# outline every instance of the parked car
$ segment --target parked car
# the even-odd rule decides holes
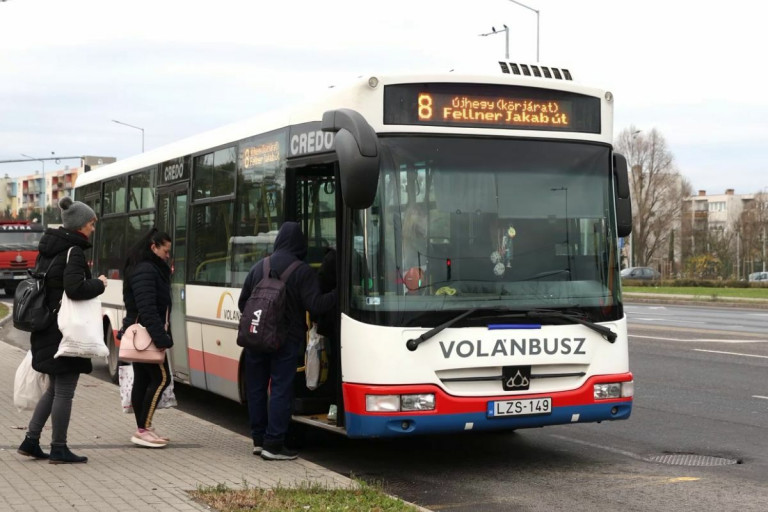
[[[655,280],[659,280],[661,278],[661,274],[653,268],[647,267],[631,267],[623,269],[620,273],[621,279]]]
[[[751,282],[768,282],[768,272],[757,272],[749,274],[748,279]]]

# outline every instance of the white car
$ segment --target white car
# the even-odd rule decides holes
[[[652,268],[648,267],[630,267],[623,269],[620,273],[620,277],[623,279],[654,280],[657,280],[661,278],[660,273]]]

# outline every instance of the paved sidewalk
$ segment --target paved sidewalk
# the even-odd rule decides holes
[[[135,446],[128,441],[135,430],[134,416],[122,413],[118,386],[84,374],[77,387],[68,436],[68,444],[75,453],[89,457],[87,464],[57,465],[21,456],[15,452],[24,437],[31,411],[18,412],[13,403],[13,388],[15,372],[26,351],[0,341],[0,421],[0,511],[44,511],[67,510],[101,512],[105,510],[126,511],[130,510],[175,511],[210,510],[191,499],[187,492],[202,486],[226,485],[230,488],[292,486],[305,482],[336,488],[355,485],[350,479],[305,460],[269,462],[251,454],[251,439],[175,409],[159,410],[153,418],[158,430],[171,438],[171,443],[164,449],[148,449]],[[50,448],[50,421],[41,439],[45,452]]]

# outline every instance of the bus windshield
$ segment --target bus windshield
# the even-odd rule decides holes
[[[477,308],[526,310],[537,308],[579,310],[595,322],[621,318],[615,223],[611,199],[610,148],[604,145],[555,141],[437,137],[381,137],[382,163],[377,198],[370,209],[354,212],[350,313],[359,320],[386,325],[434,325],[464,309]]]

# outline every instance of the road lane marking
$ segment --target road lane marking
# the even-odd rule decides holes
[[[768,356],[750,354],[746,354],[733,352],[717,351],[712,350],[696,349],[692,349],[695,351],[711,353],[729,355],[758,358],[768,359]]]
[[[555,434],[550,434],[550,436],[561,440],[590,447],[625,456],[630,458],[647,462],[645,458],[635,453],[607,446],[597,444],[582,440]]]
[[[755,340],[747,339],[740,340],[726,339],[713,339],[691,338],[665,338],[654,336],[647,336],[628,334],[628,337],[665,341],[690,342],[701,342],[724,343],[734,344],[751,343],[768,343],[768,340],[753,339]]]
[[[768,400],[768,396],[754,395],[753,394],[752,398],[764,399]]]

